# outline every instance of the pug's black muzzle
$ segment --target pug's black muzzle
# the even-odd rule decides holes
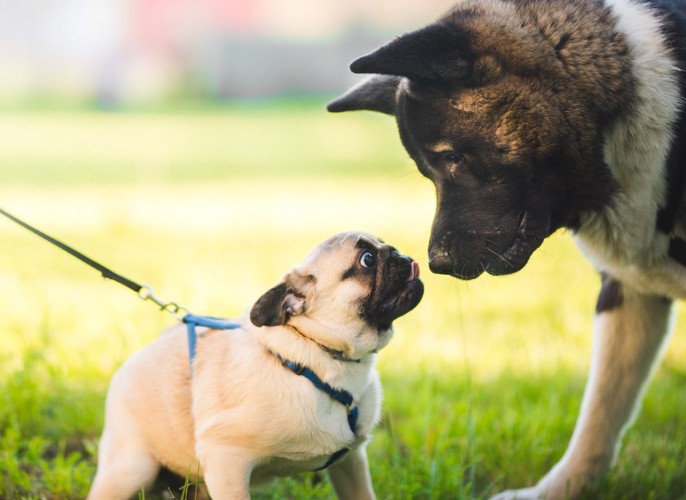
[[[386,258],[381,261],[377,269],[374,289],[370,295],[365,308],[365,320],[382,330],[389,328],[394,320],[415,308],[421,300],[424,290],[423,284],[419,278],[419,266],[411,257],[404,256],[393,250]]]

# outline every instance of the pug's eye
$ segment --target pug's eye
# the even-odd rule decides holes
[[[376,263],[376,257],[373,253],[369,251],[365,251],[361,256],[359,261],[362,266],[363,267],[367,268],[371,268],[375,267]]]

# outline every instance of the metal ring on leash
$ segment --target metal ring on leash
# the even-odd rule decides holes
[[[160,310],[165,311],[169,313],[179,320],[182,320],[184,315],[180,312],[189,312],[187,308],[181,306],[174,302],[165,302],[155,296],[153,290],[150,286],[143,284],[138,292],[138,297],[145,301],[148,300],[159,306]]]

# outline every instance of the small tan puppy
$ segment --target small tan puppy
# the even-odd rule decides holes
[[[391,340],[393,320],[415,308],[424,293],[417,263],[368,233],[339,233],[319,245],[300,266],[286,274],[281,282],[258,299],[247,316],[238,320],[239,330],[206,330],[198,341],[191,375],[185,329],[173,329],[127,360],[114,376],[107,395],[105,428],[100,442],[98,470],[88,498],[92,500],[129,498],[154,480],[162,465],[183,476],[203,478],[210,496],[216,500],[249,499],[249,486],[279,476],[326,467],[339,498],[360,500],[374,498],[364,447],[380,414],[381,390],[375,364],[377,352]]]

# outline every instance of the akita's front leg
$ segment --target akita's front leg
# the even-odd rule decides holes
[[[639,407],[646,383],[661,354],[672,326],[670,322],[671,300],[659,296],[639,294],[609,277],[604,277],[597,306],[591,367],[579,417],[569,446],[563,457],[535,487],[504,492],[493,498],[498,500],[513,499],[560,499],[574,497],[589,480],[606,472],[616,457],[623,434],[629,426]]]

